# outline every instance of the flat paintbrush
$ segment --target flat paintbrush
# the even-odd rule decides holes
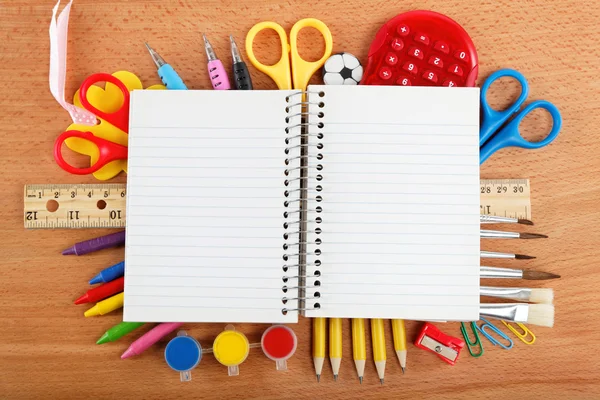
[[[536,304],[513,303],[509,304],[480,304],[480,317],[501,319],[507,321],[517,322],[548,327],[552,327],[554,323],[554,306],[549,304]]]
[[[508,299],[533,303],[552,304],[553,300],[553,290],[549,288],[514,288],[494,287],[480,286],[480,295],[483,296]]]

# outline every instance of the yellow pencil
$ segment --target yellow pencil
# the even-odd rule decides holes
[[[360,318],[352,319],[352,331],[353,353],[353,357],[360,383],[362,384],[366,360],[366,345],[365,332],[364,319]]]
[[[342,357],[342,318],[329,318],[329,357],[334,377],[334,380],[337,380],[341,363]]]
[[[317,380],[320,381],[321,374],[325,356],[325,347],[326,325],[326,318],[314,318],[313,321],[313,359]]]
[[[395,351],[400,363],[403,373],[405,372],[407,355],[406,336],[404,320],[400,319],[392,319],[392,327],[394,347]]]
[[[124,294],[123,292],[101,301],[97,303],[91,308],[84,312],[84,316],[87,317],[102,315],[106,314],[119,308],[123,307],[124,301]]]
[[[371,330],[373,350],[373,355],[376,368],[381,384],[384,384],[384,379],[386,359],[386,348],[385,341],[384,324],[382,319],[371,319]]]

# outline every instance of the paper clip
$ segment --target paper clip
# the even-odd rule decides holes
[[[524,343],[528,345],[534,344],[536,340],[536,337],[533,332],[528,329],[524,324],[517,322],[515,323],[522,329],[523,333],[520,332],[506,321],[502,320],[502,323],[519,339]],[[532,338],[528,342],[526,339],[528,335]]]
[[[506,350],[512,349],[514,343],[509,337],[494,325],[484,318],[482,317],[479,319],[484,322],[481,326],[477,327],[480,333],[488,339],[493,345],[497,345]],[[501,338],[507,341],[508,345],[503,344],[486,331],[486,327],[490,329],[494,332]]]
[[[477,358],[483,355],[484,351],[478,332],[477,326],[475,322],[470,322],[472,333],[473,331],[474,339],[472,342],[470,339],[464,323],[465,322],[461,322],[461,326],[460,329],[463,336],[469,352],[471,356]],[[475,352],[473,349],[477,346],[479,347],[479,351]]]

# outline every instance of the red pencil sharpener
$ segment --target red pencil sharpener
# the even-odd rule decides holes
[[[434,325],[429,323],[425,323],[422,328],[414,344],[420,348],[431,352],[435,354],[448,364],[455,365],[461,351],[464,347],[465,343],[463,340],[447,335],[442,332]]]

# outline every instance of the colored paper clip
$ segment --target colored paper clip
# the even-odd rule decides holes
[[[531,345],[535,343],[536,337],[532,331],[527,328],[524,324],[517,322],[515,323],[522,329],[523,333],[519,332],[514,326],[503,320],[501,322],[520,340],[527,345]],[[528,334],[531,338],[530,340],[526,340]]]
[[[471,356],[477,358],[483,356],[484,350],[478,332],[477,326],[475,322],[470,322],[471,329],[473,333],[474,337],[473,341],[470,339],[466,328],[464,322],[461,322],[461,326],[460,329],[463,336],[469,352]],[[478,345],[479,350],[475,352],[474,349]]]
[[[493,345],[497,345],[506,350],[510,350],[514,344],[512,340],[504,333],[494,325],[485,318],[481,317],[480,320],[484,322],[481,326],[476,326],[480,333],[490,341]],[[508,345],[503,344],[486,331],[486,327],[490,329],[494,332],[501,338],[507,341]]]

